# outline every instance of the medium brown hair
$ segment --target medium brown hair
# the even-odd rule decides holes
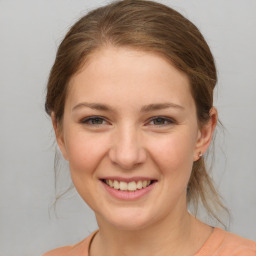
[[[51,70],[48,82],[45,107],[46,111],[49,115],[54,114],[57,125],[61,126],[64,110],[65,101],[70,79],[83,65],[96,50],[109,45],[116,47],[128,47],[139,50],[153,52],[162,56],[178,69],[185,73],[188,77],[190,81],[190,89],[196,105],[197,115],[199,125],[204,125],[210,118],[209,112],[213,106],[213,91],[217,81],[216,69],[213,57],[208,45],[197,27],[175,10],[166,6],[152,1],[134,0],[123,0],[114,2],[103,7],[93,10],[76,22],[71,28],[61,43],[58,49],[55,62]],[[223,206],[215,189],[212,181],[205,168],[204,157],[201,157],[198,161],[194,162],[191,177],[187,189],[187,197],[188,203],[192,202],[197,208],[198,202],[202,202],[204,206],[213,217],[218,218],[212,206]]]

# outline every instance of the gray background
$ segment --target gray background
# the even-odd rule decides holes
[[[0,124],[0,256],[28,256],[40,255],[44,252],[53,248],[78,242],[97,227],[93,214],[74,191],[70,193],[57,203],[56,215],[49,205],[54,201],[54,179],[53,168],[54,148],[53,143],[54,139],[50,121],[44,112],[44,103],[45,87],[49,71],[54,60],[57,47],[70,25],[89,9],[100,5],[107,1],[69,0],[0,0],[0,107],[1,111]],[[216,183],[225,200],[226,204],[231,210],[232,218],[230,226],[231,231],[256,241],[256,156],[255,152],[256,138],[256,70],[256,49],[256,20],[255,16],[256,0],[167,0],[162,2],[171,6],[182,13],[196,24],[205,36],[215,56],[219,75],[219,80],[215,103],[219,110],[220,117],[226,129],[224,132],[220,131],[217,136],[215,166],[213,171]],[[63,188],[70,183],[66,179],[68,171],[63,167]]]

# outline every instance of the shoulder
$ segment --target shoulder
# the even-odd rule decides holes
[[[66,256],[66,255],[68,256],[72,249],[72,246],[66,246],[64,247],[58,248],[50,251],[42,255],[43,256]]]
[[[235,234],[224,231],[224,238],[222,244],[222,249],[223,253],[225,252],[229,253],[232,252],[234,256],[256,256],[256,242],[248,239],[246,239]]]
[[[215,228],[214,231],[210,237],[201,249],[195,256],[207,256],[211,255],[218,256],[256,256],[256,242],[244,238],[232,233],[223,230],[219,228]]]
[[[95,232],[94,232],[86,238],[80,242],[74,245],[61,247],[59,248],[54,249],[42,255],[43,256],[80,256],[78,255],[88,256],[88,252],[90,245],[90,244],[94,237],[97,232],[96,230]]]

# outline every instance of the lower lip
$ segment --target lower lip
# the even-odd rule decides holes
[[[102,183],[104,187],[109,193],[112,196],[118,199],[125,200],[135,200],[141,198],[150,192],[154,187],[156,183],[157,182],[153,182],[152,184],[145,188],[139,189],[141,190],[131,191],[125,191],[117,190],[109,186],[103,182]]]

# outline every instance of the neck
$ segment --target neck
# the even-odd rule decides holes
[[[121,254],[125,256],[131,255],[146,256],[161,256],[174,255],[172,256],[181,255],[193,255],[202,245],[208,237],[210,233],[206,226],[198,221],[186,211],[184,215],[174,219],[167,218],[149,227],[143,228],[136,230],[121,230],[105,223],[102,223],[98,218],[99,232],[96,236],[92,244],[90,256],[106,255],[117,256]],[[198,234],[206,234],[199,237]]]

